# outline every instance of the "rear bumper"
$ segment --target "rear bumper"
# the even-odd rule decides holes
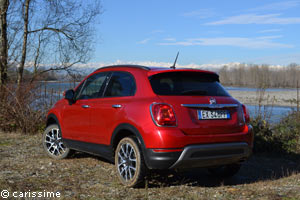
[[[215,144],[195,145],[189,146],[184,149],[179,158],[170,168],[184,168],[203,167],[216,166],[220,165],[236,163],[244,161],[251,155],[251,149],[247,143],[242,142],[240,143],[227,143]]]
[[[146,162],[147,166],[151,169],[166,169],[185,168],[204,167],[208,167],[229,164],[241,162],[246,160],[250,156],[252,152],[252,148],[245,142],[235,142],[233,143],[222,143],[210,144],[190,145],[185,147],[182,152],[162,152],[156,153],[149,149],[146,150],[147,157]]]

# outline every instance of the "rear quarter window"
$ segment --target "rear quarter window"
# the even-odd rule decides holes
[[[119,97],[130,96],[134,96],[136,90],[136,86],[134,76],[127,72],[113,72],[113,74],[109,82],[108,86],[104,95],[104,97]]]
[[[228,93],[219,82],[218,75],[200,72],[165,72],[167,73],[162,73],[150,76],[149,80],[153,90],[157,95],[165,95],[172,96],[170,95],[179,96],[230,96]]]

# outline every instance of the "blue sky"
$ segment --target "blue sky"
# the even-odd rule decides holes
[[[130,62],[149,62],[166,63],[174,61],[177,51],[181,51],[177,62],[182,65],[195,64],[219,64],[233,62],[280,65],[287,65],[293,62],[300,63],[300,0],[272,0],[228,0],[224,1],[218,0],[202,1],[196,0],[109,0],[102,0],[103,13],[97,26],[97,41],[92,61],[98,63]]]

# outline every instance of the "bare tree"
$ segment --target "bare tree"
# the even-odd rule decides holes
[[[0,84],[1,88],[2,86],[7,80],[7,71],[8,65],[7,67],[8,59],[8,50],[7,31],[7,15],[9,4],[9,0],[0,0],[0,44]]]
[[[223,83],[228,84],[226,85],[230,85],[231,81],[230,82],[230,78],[228,74],[229,70],[228,71],[228,66],[224,65],[220,70],[219,73],[220,77],[220,81]]]
[[[21,85],[23,78],[23,74],[25,62],[27,51],[27,45],[28,33],[28,29],[29,17],[28,19],[29,11],[29,7],[31,0],[25,0],[25,3],[23,7],[24,13],[23,19],[24,19],[23,39],[23,41],[22,52],[20,65],[18,69],[18,77],[17,81],[19,86]]]
[[[244,64],[240,64],[229,68],[225,66],[219,70],[220,79],[224,85],[244,86],[260,88],[275,87],[290,87],[297,88],[297,82],[300,78],[300,65],[293,63],[289,65],[284,67],[272,67],[268,65],[256,65],[250,64],[248,65]]]
[[[6,10],[8,24],[3,29],[8,32],[6,40],[7,46],[1,44],[1,59],[6,50],[6,60],[10,66],[14,66],[18,68],[17,72],[18,76],[17,81],[19,86],[23,83],[24,69],[27,68],[35,74],[31,78],[32,82],[42,74],[55,70],[70,70],[71,66],[77,63],[83,63],[89,60],[92,48],[95,34],[95,24],[99,22],[98,16],[101,14],[101,7],[100,0],[11,0],[11,5],[5,9],[4,3],[10,0],[0,0],[1,4],[1,24],[6,25],[6,22],[2,22],[3,17],[2,10]],[[1,76],[5,77],[5,70],[3,70],[8,68],[7,63],[5,68],[1,67]],[[4,34],[1,26],[1,36]]]

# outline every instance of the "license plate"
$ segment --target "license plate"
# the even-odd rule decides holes
[[[230,114],[228,110],[197,110],[198,118],[199,120],[208,119],[230,119]]]

